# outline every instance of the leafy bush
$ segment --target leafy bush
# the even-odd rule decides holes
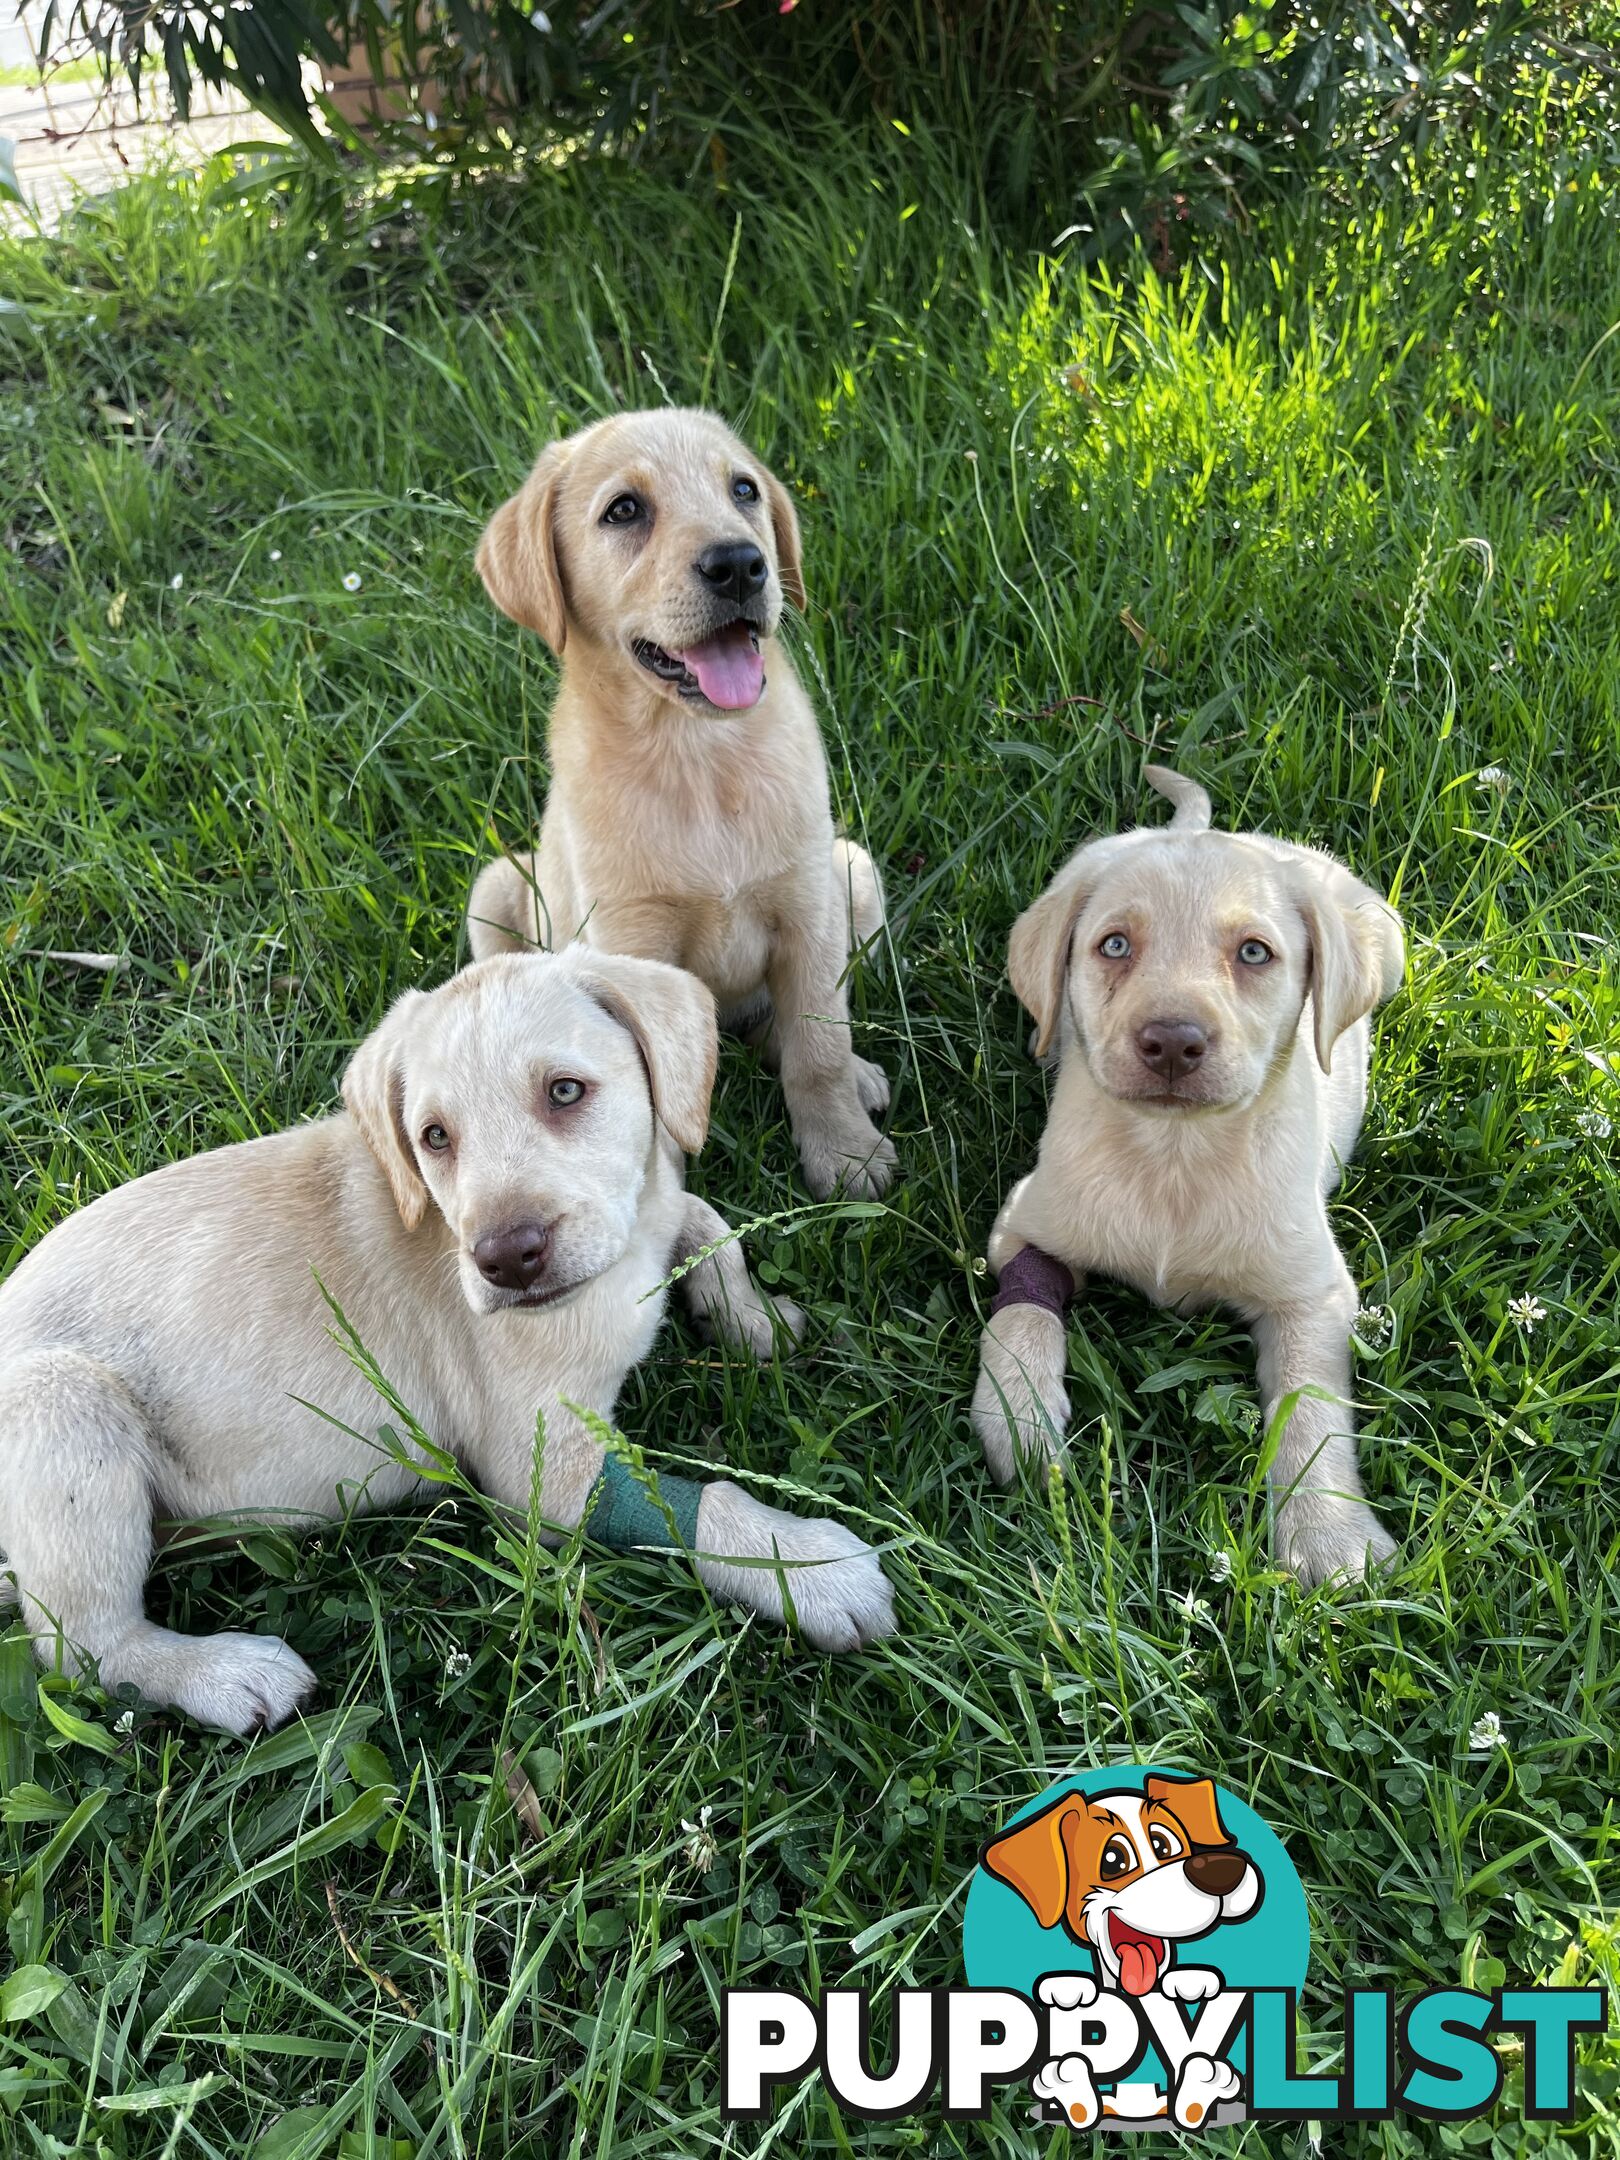
[[[991,208],[1086,206],[1075,234],[1096,247],[1123,224],[1143,229],[1161,251],[1173,252],[1176,225],[1241,214],[1245,196],[1282,173],[1300,174],[1330,144],[1370,156],[1417,141],[1553,69],[1574,81],[1611,67],[1613,17],[1534,0],[1181,0],[1173,8],[1146,0],[806,0],[550,0],[549,6],[482,0],[154,0],[137,11],[124,0],[75,0],[60,22],[68,49],[86,46],[135,77],[160,62],[183,115],[194,79],[233,87],[316,146],[318,107],[340,140],[355,141],[331,103],[309,93],[302,66],[400,81],[444,159],[488,150],[492,135],[520,131],[633,150],[722,158],[729,128],[741,117],[789,129],[831,112],[854,134],[883,122],[944,130],[969,150]]]

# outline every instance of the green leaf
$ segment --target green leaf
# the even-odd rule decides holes
[[[315,2160],[319,2149],[313,2141],[317,2135],[324,2136],[331,2110],[322,2106],[306,2106],[295,2109],[284,2115],[259,2138],[252,2149],[251,2160]]]
[[[58,1822],[64,1820],[70,1812],[70,1803],[64,1795],[48,1791],[32,1781],[17,1784],[0,1799],[0,1819],[10,1823],[27,1824],[47,1821]]]
[[[314,1827],[253,1866],[204,1903],[193,1917],[200,1921],[254,1887],[368,1835],[377,1825],[390,1815],[397,1797],[397,1788],[391,1784],[373,1787],[362,1793],[338,1815]]]
[[[116,1756],[120,1751],[118,1742],[104,1728],[78,1716],[56,1701],[48,1679],[42,1679],[38,1684],[38,1697],[49,1723],[67,1740],[107,1756]]]
[[[11,2023],[34,2017],[49,2006],[68,1984],[65,1977],[44,1965],[33,1964],[20,1967],[10,1975],[0,1989],[0,2021]]]
[[[209,2073],[188,2082],[169,2085],[151,2085],[108,2097],[98,2097],[96,2106],[106,2113],[146,2113],[190,2107],[227,2082],[221,2073]]]
[[[382,1714],[378,1708],[350,1705],[300,1720],[268,1738],[254,1742],[237,1773],[237,1784],[266,1775],[277,1775],[313,1759],[324,1764],[335,1750],[360,1739]]]
[[[88,1792],[19,1879],[19,1886],[30,1884],[44,1889],[78,1838],[100,1811],[110,1796],[106,1787],[95,1787]]]
[[[547,1746],[537,1746],[527,1751],[522,1758],[523,1768],[537,1794],[548,1795],[556,1790],[561,1781],[564,1764],[561,1754]]]
[[[394,1772],[385,1755],[375,1746],[361,1741],[343,1747],[343,1758],[351,1780],[362,1790],[395,1783]]]
[[[16,175],[14,159],[15,144],[11,138],[0,137],[0,202],[21,202],[23,197]]]

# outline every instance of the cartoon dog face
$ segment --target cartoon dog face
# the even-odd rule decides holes
[[[1141,1790],[1070,1794],[988,1844],[982,1856],[986,1870],[1015,1890],[1046,1929],[1061,1924],[1072,1940],[1093,1952],[1103,1984],[1136,1997],[1158,1987],[1180,1943],[1203,1937],[1223,1921],[1245,1919],[1259,1907],[1263,1893],[1263,1878],[1221,1821],[1214,1785],[1207,1779],[1178,1779],[1152,1775]]]

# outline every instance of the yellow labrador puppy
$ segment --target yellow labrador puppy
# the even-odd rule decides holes
[[[1036,1054],[1060,1046],[1059,1071],[1036,1167],[1003,1203],[988,1249],[998,1287],[983,1338],[973,1418],[994,1473],[1009,1479],[1017,1451],[1053,1452],[1066,1427],[1064,1306],[1087,1271],[1113,1277],[1178,1311],[1222,1301],[1253,1326],[1266,1424],[1289,1411],[1269,1474],[1279,1555],[1306,1582],[1359,1574],[1395,1549],[1364,1500],[1354,1438],[1348,1339],[1358,1295],[1332,1236],[1325,1205],[1356,1142],[1366,1099],[1370,1010],[1399,987],[1405,958],[1400,923],[1389,904],[1326,854],[1263,836],[1212,832],[1206,791],[1173,772],[1150,766],[1146,778],[1179,807],[1169,826],[1089,842],[1075,854],[1012,930],[1008,972],[1036,1025]]]
[[[174,1164],[108,1194],[53,1230],[0,1289],[0,1539],[42,1660],[95,1661],[102,1677],[239,1735],[273,1726],[296,1709],[315,1676],[286,1643],[265,1635],[184,1636],[144,1617],[154,1519],[313,1520],[406,1501],[421,1482],[414,1466],[372,1441],[388,1411],[333,1330],[328,1295],[420,1426],[502,1503],[526,1511],[536,1470],[537,1416],[545,1421],[538,1507],[549,1524],[574,1526],[610,1470],[579,1409],[610,1418],[626,1372],[650,1350],[674,1263],[695,1313],[761,1357],[770,1354],[773,1320],[798,1321],[759,1295],[719,1216],[684,1191],[682,1151],[702,1144],[716,1049],[713,999],[681,971],[574,947],[564,956],[507,956],[468,968],[433,993],[407,993],[355,1055],[344,1080],[344,1114]],[[785,1581],[805,1638],[822,1648],[853,1648],[893,1630],[891,1591],[871,1551],[845,1528],[764,1507],[732,1482],[691,1487],[698,1572],[716,1595],[780,1619]],[[676,1542],[645,1515],[638,1542]]]
[[[475,957],[525,944],[557,948],[570,940],[685,966],[715,993],[725,1026],[752,1033],[775,1019],[772,1043],[807,1184],[814,1193],[880,1194],[892,1177],[895,1150],[872,1123],[889,1102],[883,1071],[852,1053],[845,980],[851,948],[875,937],[883,922],[883,892],[867,852],[834,835],[824,751],[814,712],[776,635],[784,603],[804,604],[798,523],[786,489],[724,424],[704,411],[671,409],[618,415],[548,447],[519,491],[493,517],[478,548],[478,568],[496,605],[548,642],[563,668],[550,723],[551,782],[536,853],[492,863],[475,883],[468,909]]]

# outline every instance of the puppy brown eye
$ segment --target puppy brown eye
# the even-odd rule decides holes
[[[1150,1833],[1150,1846],[1154,1855],[1161,1863],[1166,1862],[1177,1856],[1179,1849],[1171,1836],[1162,1830],[1156,1829]]]
[[[1097,948],[1099,954],[1106,959],[1119,960],[1129,957],[1132,949],[1129,938],[1122,933],[1112,933],[1102,939]]]
[[[431,1152],[443,1152],[449,1149],[451,1140],[448,1130],[440,1123],[435,1122],[427,1125],[421,1135],[422,1142]]]
[[[631,493],[625,493],[612,501],[603,514],[601,523],[612,526],[626,526],[636,522],[643,516],[643,504],[637,496]]]
[[[1105,1881],[1131,1871],[1135,1863],[1135,1852],[1119,1838],[1110,1839],[1102,1854],[1099,1869],[1101,1877]]]
[[[585,1083],[576,1078],[562,1077],[551,1082],[548,1088],[548,1099],[554,1107],[567,1108],[577,1105],[584,1097],[586,1090]]]
[[[1258,967],[1268,964],[1274,957],[1272,949],[1260,939],[1252,938],[1244,941],[1238,949],[1238,958],[1245,966]]]
[[[744,503],[753,503],[759,501],[759,489],[753,481],[745,476],[737,476],[732,483],[732,493],[735,500]]]

